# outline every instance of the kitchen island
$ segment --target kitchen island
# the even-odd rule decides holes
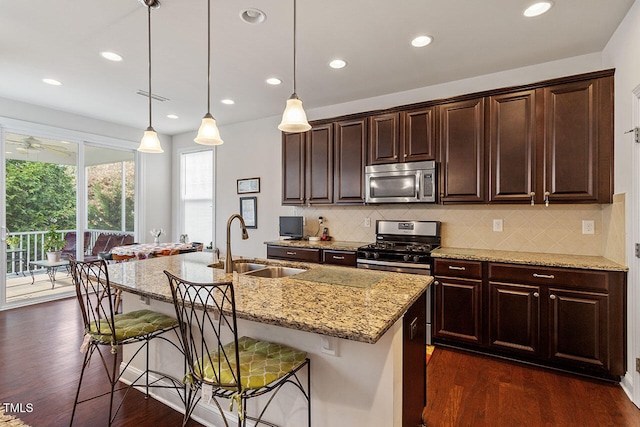
[[[208,283],[234,283],[237,313],[241,334],[292,346],[308,352],[312,367],[311,388],[313,425],[317,427],[342,425],[376,427],[418,425],[425,396],[426,372],[425,364],[424,325],[425,292],[432,281],[432,277],[383,272],[373,272],[347,268],[266,260],[236,260],[282,265],[306,270],[300,274],[276,279],[253,277],[236,273],[226,274],[223,269],[211,268],[214,255],[207,253],[192,253],[110,265],[109,272],[113,286],[126,292],[123,298],[124,312],[145,307],[174,316],[170,290],[164,269],[190,281]],[[282,390],[288,394],[278,396],[272,421],[284,426],[303,426],[307,403],[293,390]],[[185,372],[181,355],[165,343],[154,343],[151,363],[154,369],[180,377]],[[194,412],[194,418],[206,425],[221,425],[214,405],[200,403]],[[155,397],[178,409],[182,409],[177,395],[168,390],[162,390]],[[136,361],[129,378],[143,365]]]

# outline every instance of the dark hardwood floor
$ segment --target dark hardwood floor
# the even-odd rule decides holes
[[[472,427],[535,427],[539,426],[564,427],[640,426],[640,411],[628,398],[619,385],[584,378],[465,352],[443,348],[436,348],[428,365],[427,405],[423,414],[427,427],[467,426]]]
[[[566,426],[640,426],[640,410],[633,405],[619,386],[448,349],[436,348],[428,367],[427,406],[424,413],[428,427],[461,426],[479,427]],[[68,426],[82,360],[79,350],[82,338],[80,313],[74,298],[54,302],[0,312],[0,399],[2,403],[32,404],[33,412],[12,414],[34,427]],[[116,426],[145,427],[180,426],[182,415],[154,399],[145,400],[142,393],[134,391],[127,398],[117,418]],[[106,426],[106,413],[100,400],[80,405],[75,426]],[[101,376],[89,375],[87,385],[97,389],[105,386]],[[98,363],[92,363],[89,369],[95,372],[102,367]],[[189,426],[200,426],[191,420]]]

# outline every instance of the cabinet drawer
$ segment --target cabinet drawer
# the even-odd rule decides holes
[[[442,259],[436,258],[434,261],[434,274],[438,276],[448,276],[469,278],[482,279],[482,262],[478,261],[468,261],[462,260]]]
[[[272,259],[276,259],[298,261],[319,263],[321,259],[321,253],[320,249],[316,249],[292,247],[277,246],[267,245],[267,258]]]
[[[528,266],[520,266],[508,264],[489,263],[488,276],[491,281],[523,283],[541,285],[551,285],[575,288],[605,290],[609,290],[609,277],[607,272],[581,270],[577,269]]]
[[[356,267],[356,251],[326,250],[323,251],[323,261],[325,264],[329,264],[347,266]]]

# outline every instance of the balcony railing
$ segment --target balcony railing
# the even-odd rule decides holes
[[[29,232],[10,232],[7,237],[14,236],[19,237],[19,243],[15,246],[16,252],[8,248],[7,257],[7,274],[23,274],[29,271],[30,262],[44,260],[48,257],[44,248],[44,242],[47,231],[31,231]],[[93,248],[97,238],[101,233],[118,234],[130,234],[132,233],[109,230],[93,230],[86,230],[91,233],[90,240],[85,255],[91,254]],[[63,238],[68,232],[76,230],[60,230],[60,233]]]

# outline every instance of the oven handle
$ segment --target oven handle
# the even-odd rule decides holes
[[[418,269],[430,270],[430,266],[429,263],[422,264],[412,263],[405,263],[399,262],[385,261],[366,259],[357,259],[357,264],[367,264],[384,266],[397,267],[413,268]]]

